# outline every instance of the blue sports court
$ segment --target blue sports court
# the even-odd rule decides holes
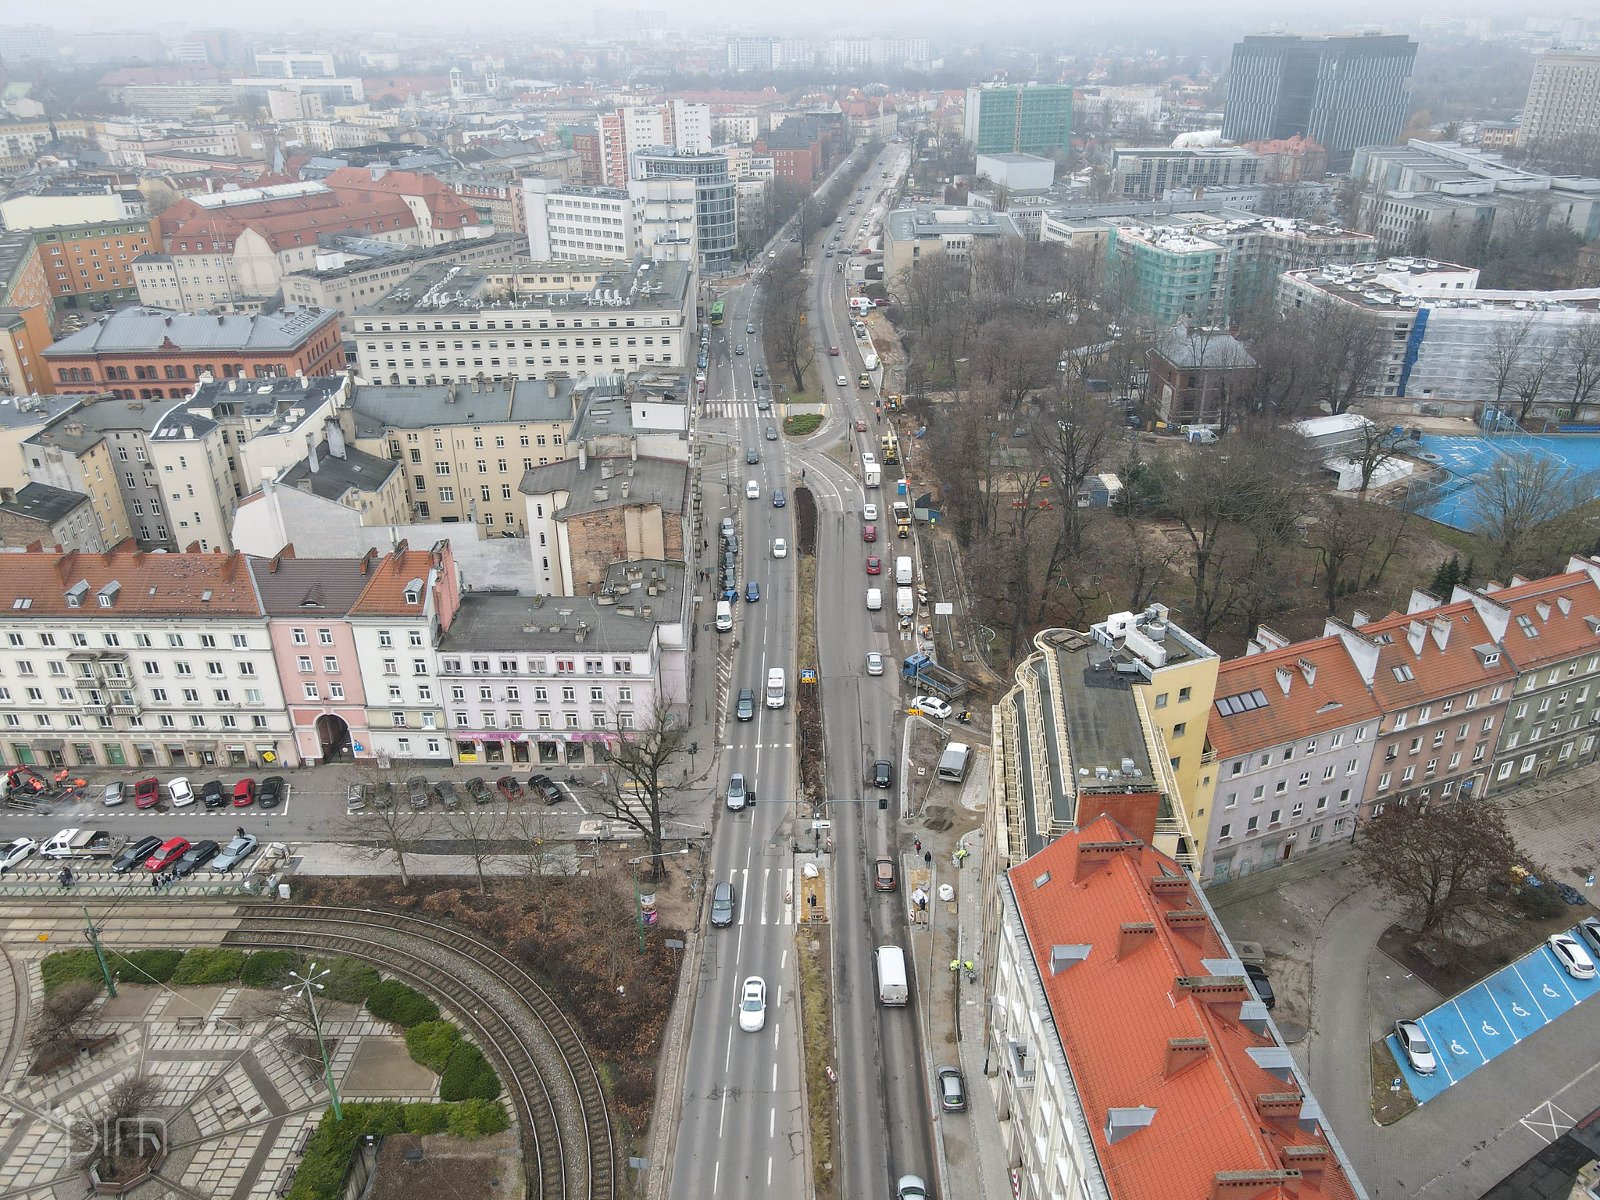
[[[1568,976],[1546,944],[1418,1018],[1439,1064],[1433,1076],[1422,1076],[1413,1071],[1391,1032],[1386,1040],[1402,1075],[1418,1103],[1424,1105],[1473,1072],[1600,991],[1600,979],[1578,980]]]
[[[1549,437],[1519,435],[1511,436],[1423,436],[1420,445],[1421,455],[1430,464],[1444,468],[1450,475],[1434,496],[1418,510],[1423,515],[1456,528],[1470,529],[1473,523],[1468,502],[1468,489],[1474,477],[1505,453],[1533,452],[1553,458],[1576,473],[1600,472],[1600,436],[1575,434]]]

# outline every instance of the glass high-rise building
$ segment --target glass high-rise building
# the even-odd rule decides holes
[[[695,182],[697,247],[702,264],[716,264],[730,259],[737,243],[736,185],[730,177],[727,157],[714,153],[697,154],[659,147],[652,149],[635,151],[632,157],[634,179],[679,178],[691,179]]]
[[[1069,152],[1071,137],[1073,88],[1065,85],[988,85],[966,89],[965,139],[975,144],[978,154],[1027,153],[1039,155]]]
[[[1301,136],[1316,142],[1328,151],[1328,166],[1333,172],[1346,170],[1357,147],[1390,144],[1399,137],[1409,112],[1408,82],[1416,52],[1416,43],[1404,35],[1369,34],[1354,36],[1248,35],[1233,47],[1224,111],[1222,138],[1239,143]]]

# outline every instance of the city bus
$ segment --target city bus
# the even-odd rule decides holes
[[[718,300],[712,304],[710,323],[714,326],[719,326],[723,324],[724,314],[724,301]]]

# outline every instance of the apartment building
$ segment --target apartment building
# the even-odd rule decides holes
[[[0,393],[18,395],[51,391],[50,376],[41,352],[52,342],[51,315],[53,302],[46,273],[32,237],[26,231],[0,232]]]
[[[1022,234],[1011,215],[973,207],[923,205],[890,212],[884,222],[884,249],[885,277],[892,281],[924,259],[934,255],[947,255],[960,258],[969,258],[980,244],[993,239],[1021,238]]]
[[[365,526],[393,526],[407,523],[411,515],[401,464],[388,458],[371,455],[349,446],[339,421],[328,419],[322,441],[308,434],[305,457],[284,470],[275,481],[278,488],[300,490],[357,513]]]
[[[688,470],[686,461],[637,457],[635,450],[624,457],[592,457],[580,442],[575,456],[528,471],[521,484],[536,587],[556,595],[596,595],[603,587],[612,564],[624,561],[685,561],[688,524]]]
[[[692,267],[678,262],[520,262],[497,268],[428,267],[374,305],[359,311],[350,324],[361,376],[372,381],[408,385],[626,373],[647,366],[683,368],[692,349],[697,297]]]
[[[10,762],[52,767],[267,767],[298,764],[266,620],[243,554],[151,553],[124,545],[102,554],[33,552],[10,555],[0,576],[0,610],[5,628],[0,655],[0,750]]]
[[[358,385],[351,399],[356,445],[370,455],[393,461],[401,473],[409,520],[477,523],[485,536],[527,533],[526,508],[518,489],[529,470],[566,459],[570,446],[567,438],[577,414],[579,394],[570,378],[419,385]]]
[[[708,265],[728,262],[737,244],[736,191],[726,156],[706,150],[699,152],[663,147],[641,147],[630,154],[630,179],[647,183],[690,180],[694,188],[693,220],[686,232],[693,234],[700,263]]]
[[[489,236],[460,239],[432,246],[398,248],[364,239],[334,238],[314,267],[285,274],[280,281],[284,306],[329,309],[346,318],[392,291],[423,266],[439,262],[483,266],[509,263],[524,253],[528,242],[515,232],[497,232]]]
[[[1517,143],[1536,154],[1558,158],[1577,153],[1600,137],[1600,52],[1550,49],[1535,60]]]
[[[1206,727],[1206,760],[1214,772],[1210,819],[1199,874],[1206,882],[1223,882],[1321,850],[1347,844],[1354,834],[1382,715],[1368,674],[1375,665],[1372,655],[1356,660],[1336,635],[1292,643],[1263,627],[1244,656],[1220,664],[1213,709]]]
[[[291,548],[269,559],[247,559],[265,618],[268,638],[283,688],[295,758],[305,765],[372,759],[371,736],[367,729],[367,705],[354,632],[347,616],[386,563],[376,551],[357,558],[296,559]]]
[[[1458,588],[1450,600],[1471,602],[1484,623],[1500,630],[1500,643],[1517,672],[1488,775],[1489,785],[1497,791],[1593,760],[1600,717],[1600,561],[1575,556],[1561,574],[1533,580],[1514,578],[1505,586],[1491,585],[1478,589]]]
[[[1372,693],[1383,713],[1364,790],[1362,820],[1381,814],[1387,804],[1429,803],[1482,796],[1488,788],[1491,754],[1497,744],[1517,671],[1500,646],[1504,631],[1497,620],[1486,620],[1470,601],[1432,607],[1433,598],[1420,595],[1413,600],[1414,611],[1377,621],[1344,623],[1330,619],[1326,627],[1371,676]]]
[[[1262,161],[1255,153],[1240,147],[1128,147],[1112,149],[1111,169],[1115,194],[1134,199],[1161,199],[1171,192],[1223,186],[1255,185],[1262,180]]]
[[[1245,977],[1243,966],[1199,888],[1181,866],[1108,813],[1066,833],[1004,874],[992,952],[992,994],[973,1009],[984,1022],[992,1070],[968,1085],[991,1088],[1000,1119],[1001,1148],[1020,1197],[1090,1196],[1134,1200],[1155,1196],[1273,1195],[1291,1188],[1302,1199],[1355,1200],[1366,1195],[1310,1088]]]
[[[361,685],[367,700],[367,719],[371,753],[384,759],[443,765],[450,761],[451,751],[439,683],[438,645],[453,623],[461,601],[459,577],[448,541],[441,541],[428,551],[412,550],[405,541],[376,565],[369,583],[347,613],[361,671]]]
[[[137,285],[132,266],[133,261],[151,248],[150,220],[140,218],[121,222],[101,222],[36,230],[32,234],[51,294],[59,309],[104,308],[137,299]]]
[[[87,495],[29,481],[19,488],[0,487],[0,547],[26,547],[37,542],[42,546],[96,553],[106,549],[90,499]]]
[[[684,563],[655,560],[614,564],[605,587],[596,597],[539,597],[467,596],[439,648],[441,676],[456,761],[462,764],[577,764],[602,760],[605,745],[632,730],[652,728],[659,717],[658,704],[683,703],[684,634],[688,621]]]
[[[337,313],[323,310],[287,309],[272,313],[207,315],[141,307],[117,310],[54,343],[43,352],[50,373],[48,390],[63,392],[107,392],[127,398],[155,399],[185,397],[205,375],[213,379],[267,379],[289,375],[335,375],[344,369],[344,352]]]
[[[1073,90],[1072,86],[1031,84],[1019,85],[988,84],[966,89],[965,140],[973,143],[979,153],[1027,153],[1036,154],[1067,153],[1071,145]]]

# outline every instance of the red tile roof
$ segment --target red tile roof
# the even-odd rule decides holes
[[[1470,602],[1464,601],[1412,614],[1394,614],[1358,628],[1357,633],[1379,647],[1379,660],[1373,683],[1374,694],[1385,711],[1396,712],[1418,704],[1467,692],[1480,685],[1509,681],[1516,675],[1515,668],[1500,651],[1499,641]]]
[[[235,553],[151,553],[126,542],[105,553],[34,551],[5,555],[0,573],[0,610],[15,618],[107,617],[140,615],[187,618],[261,615],[261,607],[243,555]],[[80,582],[87,583],[75,607],[67,597]],[[97,595],[112,584],[110,605],[102,606]]]
[[[374,569],[372,578],[350,610],[352,615],[402,615],[421,616],[426,610],[427,591],[426,585],[434,565],[432,552],[406,549],[384,557]],[[407,603],[404,591],[413,580],[421,580],[423,584],[418,603]]]
[[[1213,709],[1207,726],[1207,739],[1221,758],[1381,717],[1381,710],[1341,640],[1333,635],[1292,644],[1284,648],[1225,661],[1219,668]],[[1230,713],[1226,700],[1259,691],[1266,703]]]
[[[422,198],[428,208],[435,226],[455,228],[476,223],[476,212],[453,189],[436,177],[412,172],[385,171],[376,180],[371,169],[356,167],[337,168],[322,180],[323,184],[339,195],[342,204],[370,201],[385,195]]]
[[[1111,1196],[1123,1200],[1169,1197],[1204,1200],[1224,1173],[1249,1172],[1262,1182],[1257,1189],[1234,1189],[1254,1200],[1348,1200],[1358,1192],[1319,1130],[1303,1131],[1297,1121],[1300,1103],[1263,1102],[1263,1098],[1297,1092],[1297,1083],[1259,1067],[1248,1052],[1278,1047],[1271,1034],[1254,1032],[1239,1022],[1240,1003],[1250,996],[1242,985],[1204,1001],[1182,980],[1210,974],[1201,960],[1227,957],[1218,932],[1177,863],[1130,836],[1108,817],[1066,835],[1008,873],[1038,971]],[[1105,1132],[1110,1109],[1153,1107],[1152,1122],[1111,1144]],[[1087,956],[1052,973],[1051,954],[1055,946],[1089,946]],[[1297,1180],[1272,1175],[1289,1168],[1305,1172]],[[1153,925],[1153,932],[1127,929],[1129,925]]]
[[[1587,571],[1578,570],[1480,593],[1487,602],[1503,607],[1510,617],[1502,642],[1519,671],[1569,659],[1587,652],[1600,653],[1600,587]]]

